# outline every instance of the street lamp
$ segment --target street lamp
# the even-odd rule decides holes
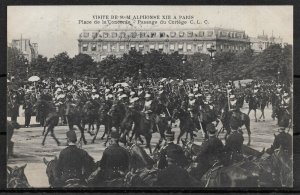
[[[26,68],[26,76],[28,79],[29,74],[28,76],[29,69],[28,65],[28,61],[29,60],[25,59],[25,63],[24,61]]]
[[[210,54],[211,62],[210,69],[211,67],[211,81],[213,78],[213,61],[215,58],[214,59],[214,55],[216,51],[216,50],[214,45],[211,45],[211,46],[207,48],[207,50]]]
[[[182,58],[182,63],[185,64],[187,60],[186,56],[184,54]]]

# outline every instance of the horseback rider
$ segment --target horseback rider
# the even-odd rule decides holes
[[[181,165],[177,163],[177,158],[179,158],[176,150],[172,150],[170,149],[171,145],[169,148],[168,155],[166,159],[167,163],[167,167],[159,171],[157,177],[156,183],[154,184],[155,186],[164,187],[188,187],[192,186],[191,178],[190,177],[188,173]]]
[[[154,128],[154,126],[155,120],[154,122],[155,117],[153,112],[154,108],[154,103],[151,97],[151,94],[147,93],[145,95],[145,99],[144,106],[142,112],[144,112],[147,120],[150,120],[150,128],[153,132]]]
[[[231,162],[240,161],[242,158],[242,148],[244,140],[242,133],[239,129],[239,127],[238,120],[235,118],[231,118],[230,125],[231,131],[227,137],[224,149],[229,161],[226,161],[226,163]]]
[[[165,136],[166,138],[166,146],[163,147],[160,152],[160,157],[158,163],[158,167],[159,169],[163,169],[167,167],[170,163],[172,164],[176,164],[176,165],[181,167],[185,167],[187,164],[188,163],[183,150],[180,146],[174,143],[175,136],[175,132],[171,132],[173,131],[169,132],[166,132]]]
[[[200,114],[200,101],[197,101],[197,99],[195,99],[195,95],[191,93],[188,96],[189,100],[188,98],[188,110],[190,114],[190,116],[192,119],[194,123],[195,129],[198,130],[201,128],[199,123],[202,122],[200,116],[198,119],[198,117]]]
[[[81,149],[76,146],[77,138],[75,131],[69,131],[66,133],[67,137],[68,147],[64,149],[60,152],[56,169],[57,174],[57,178],[63,186],[67,185],[69,183],[77,182],[83,185],[85,184],[85,181],[94,169],[95,165],[94,160],[85,150]]]
[[[192,159],[196,162],[197,162],[199,167],[197,172],[198,178],[201,178],[204,173],[205,173],[218,162],[223,162],[224,152],[224,146],[222,142],[216,135],[217,131],[215,125],[211,123],[207,125],[207,129],[209,138],[205,140],[204,141],[201,145],[201,150],[195,158]]]
[[[129,168],[129,155],[126,149],[120,146],[119,144],[119,140],[120,136],[118,132],[114,126],[111,131],[111,135],[110,144],[104,151],[101,160],[97,163],[100,168],[104,171],[103,176],[105,180],[112,180],[112,179],[124,176],[127,172]]]
[[[292,155],[292,136],[287,132],[287,128],[289,124],[289,123],[288,119],[283,119],[279,121],[279,127],[278,132],[280,133],[276,134],[278,135],[274,134],[275,138],[273,143],[270,148],[269,148],[265,151],[270,154],[271,154],[277,149],[281,146],[287,153],[287,154]]]

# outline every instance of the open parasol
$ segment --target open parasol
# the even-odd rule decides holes
[[[31,76],[28,80],[28,81],[33,82],[39,81],[41,79],[37,76]]]

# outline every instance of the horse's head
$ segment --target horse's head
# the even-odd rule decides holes
[[[29,188],[30,186],[26,176],[24,172],[25,168],[28,165],[26,164],[20,167],[15,166],[14,168],[7,166],[8,175],[8,179],[7,184],[8,188]]]
[[[49,161],[45,158],[43,158],[43,162],[44,162],[47,168],[46,169],[46,173],[48,177],[48,181],[51,187],[55,187],[59,186],[57,184],[57,180],[56,169],[57,163],[58,161],[56,155],[55,158]]]
[[[130,160],[130,169],[137,170],[135,169],[146,168],[150,169],[152,168],[154,164],[154,160],[148,155],[144,149],[139,146],[135,144],[134,144],[129,148]]]

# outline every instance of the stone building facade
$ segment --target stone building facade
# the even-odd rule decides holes
[[[169,54],[177,51],[181,54],[190,55],[198,52],[209,54],[211,48],[218,52],[225,51],[240,52],[250,47],[250,39],[245,33],[245,31],[221,28],[208,28],[204,29],[168,30],[126,30],[118,29],[114,30],[108,29],[84,30],[80,35],[78,41],[78,47],[79,53],[89,54],[95,61],[100,61],[110,54],[119,57],[133,49],[135,49],[144,53],[156,50]]]

